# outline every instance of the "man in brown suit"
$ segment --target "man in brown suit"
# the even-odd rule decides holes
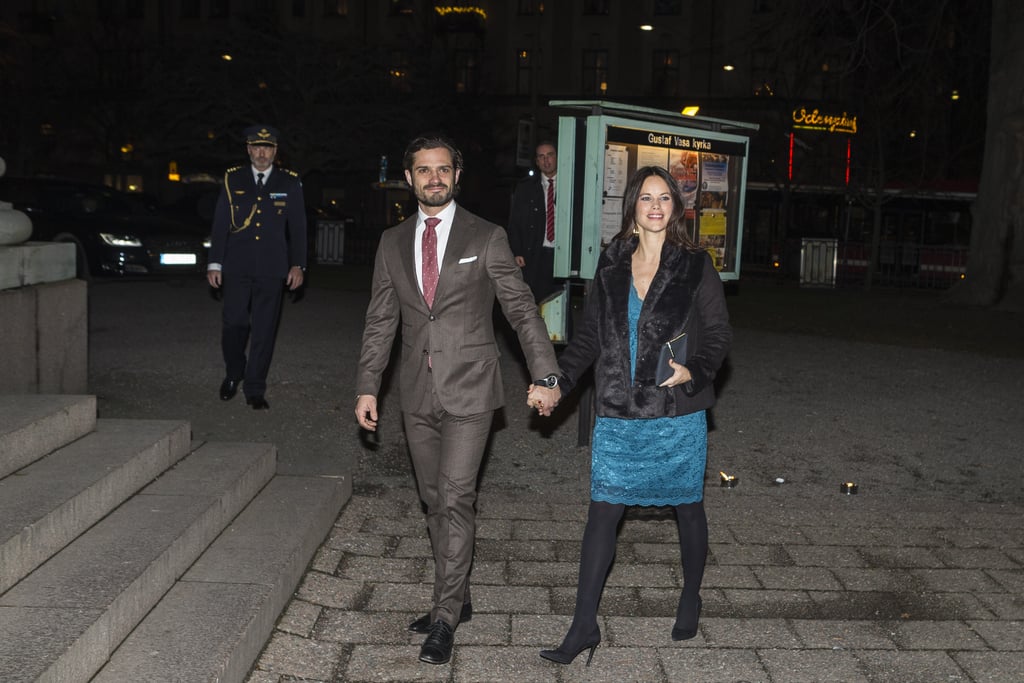
[[[472,617],[468,579],[473,557],[477,476],[495,410],[504,404],[498,349],[492,323],[493,304],[496,297],[522,348],[535,383],[550,387],[549,404],[555,404],[558,367],[545,325],[510,250],[505,231],[458,206],[454,201],[462,168],[462,155],[450,142],[439,136],[423,136],[411,141],[402,160],[406,178],[418,200],[418,214],[383,233],[378,248],[356,382],[356,419],[363,428],[374,432],[378,423],[377,396],[400,321],[402,326],[399,374],[400,406],[420,496],[427,509],[427,524],[435,565],[432,611],[411,623],[410,630],[429,634],[418,655],[421,661],[440,665],[450,660],[457,624]]]

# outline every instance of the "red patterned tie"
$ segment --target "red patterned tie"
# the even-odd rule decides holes
[[[548,181],[546,213],[546,239],[549,243],[554,241],[555,210],[554,191],[554,180],[553,178]]]
[[[437,236],[435,228],[442,221],[434,216],[425,219],[425,228],[422,240],[422,273],[423,295],[428,307],[432,307],[439,276],[437,257]]]

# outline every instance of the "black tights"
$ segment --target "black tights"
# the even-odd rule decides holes
[[[708,531],[706,515],[702,500],[697,502],[675,506],[678,534],[683,572],[683,588],[676,614],[676,625],[685,628],[696,628],[695,617],[698,613],[697,602],[705,568],[708,546]]]
[[[615,554],[618,527],[625,509],[625,505],[591,501],[582,543],[577,594],[573,621],[561,649],[578,650],[586,643],[592,643],[600,639],[596,616],[604,585]],[[707,521],[703,501],[675,506],[684,582],[684,586],[677,612],[677,623],[681,615],[696,611],[692,606],[698,597],[704,571],[708,545]]]

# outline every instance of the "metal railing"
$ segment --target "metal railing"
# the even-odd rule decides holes
[[[782,279],[797,279],[802,286],[821,287],[863,287],[866,281],[869,263],[870,244],[857,242],[844,242],[833,239],[789,240],[779,248],[754,248],[748,253],[745,244],[741,280],[744,271],[752,275],[770,272]],[[946,289],[965,277],[968,253],[967,247],[922,245],[914,243],[881,242],[872,284],[880,286]]]

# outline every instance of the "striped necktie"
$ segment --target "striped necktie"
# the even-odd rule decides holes
[[[554,178],[548,180],[546,212],[546,239],[549,243],[554,241],[555,211]]]

